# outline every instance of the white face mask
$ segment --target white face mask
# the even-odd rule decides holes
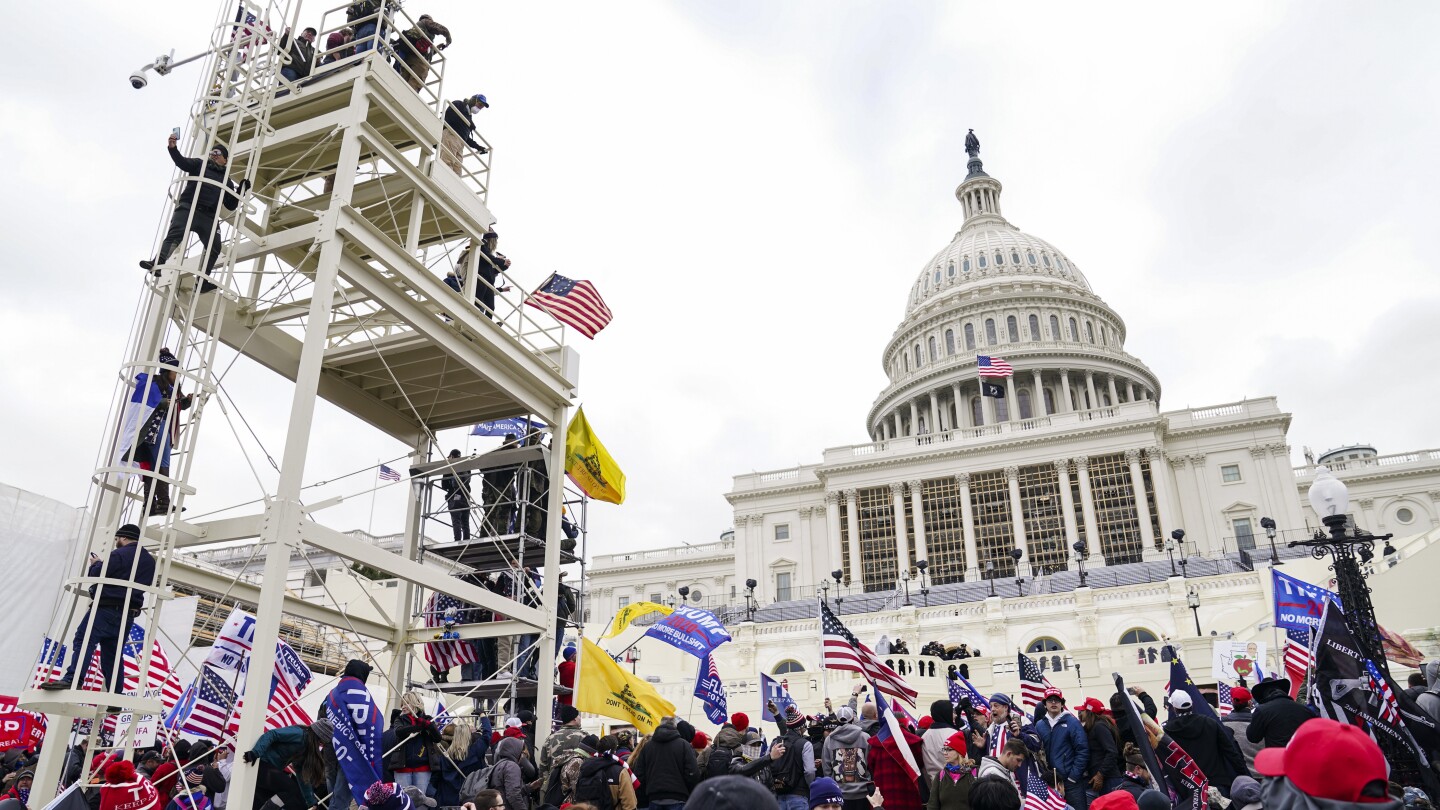
[[[482,109],[481,107],[477,106],[471,106],[470,110],[473,115],[479,115]]]

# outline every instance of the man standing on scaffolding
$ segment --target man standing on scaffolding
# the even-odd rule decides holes
[[[40,690],[72,689],[77,667],[82,662],[88,667],[92,651],[98,644],[100,669],[105,691],[112,691],[122,683],[114,673],[120,641],[127,638],[131,627],[143,604],[145,593],[133,586],[151,586],[154,580],[155,560],[151,554],[139,546],[140,528],[134,524],[125,524],[115,531],[115,547],[104,562],[92,552],[87,577],[103,577],[114,582],[102,585],[96,599],[96,585],[90,585],[90,595],[97,600],[79,623],[73,641],[71,662],[63,677],[40,684]]]
[[[218,142],[211,150],[207,160],[186,157],[178,152],[178,130],[170,135],[167,142],[168,152],[175,166],[191,176],[183,188],[156,260],[141,260],[140,266],[158,276],[157,266],[164,264],[176,247],[182,245],[191,231],[201,239],[203,250],[202,266],[206,275],[210,275],[219,257],[220,239],[218,208],[222,201],[226,209],[232,211],[238,206],[239,196],[247,193],[250,181],[242,179],[237,187],[227,179],[228,148]],[[216,289],[216,285],[208,279],[202,281],[199,292],[204,293]]]
[[[451,522],[454,541],[458,543],[470,540],[470,510],[472,506],[470,491],[472,473],[468,470],[458,473],[452,468],[450,472],[445,473],[441,479],[440,485],[445,494],[445,499]],[[462,458],[460,449],[451,449],[448,458],[452,466]]]

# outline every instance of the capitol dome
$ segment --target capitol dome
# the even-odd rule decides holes
[[[904,317],[884,351],[883,362],[889,383],[871,408],[867,421],[869,434],[876,440],[963,430],[981,431],[1000,422],[1029,423],[1059,413],[1085,412],[1139,400],[1159,400],[1159,382],[1146,365],[1124,351],[1125,323],[1095,292],[1077,265],[1051,243],[1019,230],[1000,214],[1001,183],[984,172],[977,142],[971,142],[967,176],[955,192],[965,216],[960,232],[923,266],[907,298]],[[977,357],[996,357],[1014,368],[1011,378],[986,377],[996,388],[982,389]]]

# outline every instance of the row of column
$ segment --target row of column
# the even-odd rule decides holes
[[[1152,400],[1153,392],[1141,382],[1113,374],[1098,374],[1088,370],[1083,372],[1083,385],[1073,385],[1069,369],[1050,374],[1053,384],[1058,378],[1058,387],[1046,388],[1042,369],[1018,373],[1003,380],[1006,389],[1007,421],[1021,421],[1016,379],[1031,378],[1031,418],[1075,411],[1072,399],[1082,407],[1087,400],[1093,408],[1102,407],[1101,385],[1112,404]],[[925,395],[897,404],[876,428],[876,440],[918,435],[922,415],[925,422],[925,433],[931,434],[963,427],[980,427],[974,421],[970,403],[971,396],[979,396],[979,381],[951,382],[948,402],[942,395],[944,389],[933,389]],[[981,396],[983,424],[997,424],[995,398]],[[1044,395],[1048,389],[1057,394],[1054,411],[1048,407]]]
[[[1072,470],[1077,477],[1081,501],[1081,517],[1088,542],[1087,564],[1096,568],[1104,565],[1103,549],[1099,545],[1099,529],[1088,467],[1089,457],[1057,459],[1053,462],[1057,475],[1067,551],[1079,540],[1070,478]],[[858,529],[858,489],[851,488],[840,491],[827,491],[825,498],[830,559],[833,568],[844,568],[852,583],[862,583],[865,575],[861,565],[861,540]],[[915,560],[928,559],[922,498],[923,481],[890,483],[896,538],[897,570],[903,573],[913,567],[908,543],[904,497],[908,486],[914,524]],[[1144,554],[1148,557],[1155,555],[1155,538],[1141,464],[1141,450],[1132,449],[1125,452]],[[969,471],[954,475],[959,493],[967,581],[978,579],[980,575]],[[1009,493],[1010,516],[1015,546],[1029,551],[1024,526],[1018,466],[1005,467]],[[1158,461],[1164,454],[1157,448],[1148,448],[1144,451],[1151,460],[1156,506],[1162,526],[1172,525],[1172,510],[1169,488],[1159,470]],[[842,554],[842,537],[840,517],[843,499],[847,529],[844,539],[846,554]]]

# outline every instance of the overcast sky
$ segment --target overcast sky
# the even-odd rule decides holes
[[[885,383],[879,359],[918,271],[962,224],[954,189],[964,175],[963,133],[976,129],[988,173],[1003,182],[1006,218],[1064,250],[1129,327],[1127,349],[1159,374],[1163,407],[1202,406],[1273,394],[1293,416],[1293,452],[1371,441],[1384,453],[1440,446],[1436,252],[1440,53],[1429,40],[1440,27],[1440,6],[1424,2],[1167,4],[697,1],[606,3],[410,0],[456,33],[444,86],[450,98],[485,92],[493,105],[478,119],[496,154],[490,203],[516,276],[533,287],[552,271],[596,282],[616,316],[610,328],[582,346],[581,397],[592,423],[628,474],[629,503],[592,508],[591,553],[712,540],[731,524],[730,476],[818,460],[824,447],[866,441],[864,414]],[[162,148],[169,128],[182,124],[199,72],[184,68],[136,93],[125,76],[159,52],[203,49],[217,6],[198,1],[83,2],[17,5],[0,63],[0,218],[5,250],[0,315],[0,410],[12,459],[5,482],[71,503],[83,503],[142,281],[135,262],[151,252],[172,170]],[[261,441],[238,442],[218,408],[207,409],[189,507],[191,517],[256,498],[275,483],[261,448],[279,459],[290,389],[269,373],[241,366],[225,385]],[[404,448],[327,406],[318,413],[306,482],[327,480],[403,454]],[[370,526],[371,498],[364,495],[319,516],[340,530]],[[374,502],[375,531],[400,529],[405,490],[389,487]],[[374,482],[372,471],[314,491],[312,499],[361,491]],[[301,21],[314,25],[325,4],[309,2]]]

